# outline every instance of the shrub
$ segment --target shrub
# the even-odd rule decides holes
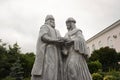
[[[113,70],[117,70],[118,66],[117,61],[118,63],[117,51],[116,53],[115,49],[107,47],[103,47],[105,48],[101,48],[98,50],[93,51],[93,53],[92,53],[90,58],[88,59],[91,61],[96,61],[96,60],[100,61],[100,62],[102,65],[102,69],[105,73],[106,72]]]
[[[106,75],[108,76],[105,76],[103,80],[116,80],[116,77],[111,75]]]
[[[104,75],[108,76],[106,75],[111,75],[117,78],[116,79],[116,80],[120,80],[120,72],[118,71],[110,71],[112,72],[108,72]]]
[[[22,80],[32,80],[29,78],[25,78]]]
[[[16,79],[10,76],[7,77],[1,80],[16,80]]]
[[[97,73],[93,73],[92,75],[92,79],[95,80],[103,80],[103,78],[101,74]]]
[[[100,70],[102,70],[102,65],[98,60],[96,61],[92,61],[88,63],[88,68],[89,66],[90,73],[95,73],[99,71]]]

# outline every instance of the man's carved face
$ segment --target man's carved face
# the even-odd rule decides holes
[[[50,19],[47,21],[50,26],[54,28],[55,28],[55,21],[52,19]]]

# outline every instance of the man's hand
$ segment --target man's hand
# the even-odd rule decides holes
[[[64,40],[58,39],[53,42],[58,46],[64,45]]]
[[[58,39],[65,42],[67,41],[67,38],[61,37],[58,38]]]

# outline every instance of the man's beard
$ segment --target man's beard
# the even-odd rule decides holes
[[[52,28],[55,28],[55,25],[51,25]]]

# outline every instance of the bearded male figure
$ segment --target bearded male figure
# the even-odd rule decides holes
[[[39,33],[39,35],[36,48],[36,56],[34,64],[32,69],[31,76],[32,74],[31,80],[62,80],[61,71],[62,71],[61,68],[61,58],[60,47],[59,47],[62,42],[59,38],[60,36],[60,35],[59,31],[55,29],[55,24],[54,20],[55,21],[53,16],[51,15],[47,15],[45,20],[45,24],[41,26]]]

